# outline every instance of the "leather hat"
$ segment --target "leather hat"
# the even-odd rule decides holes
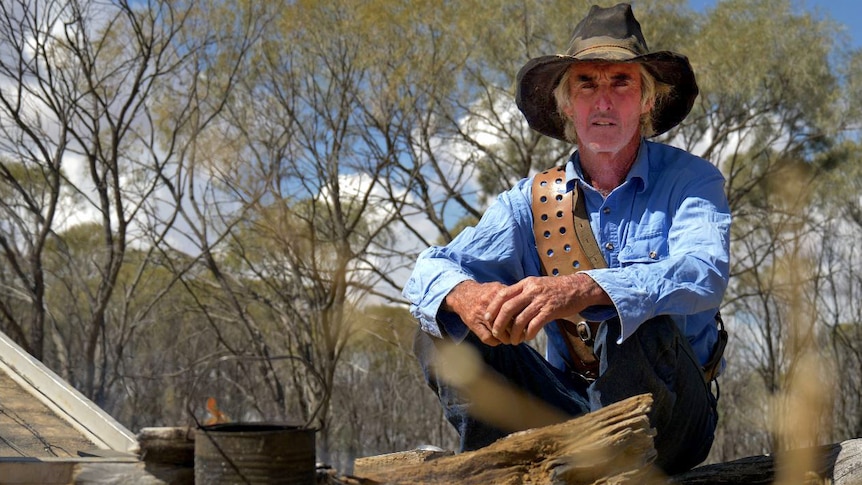
[[[652,117],[653,133],[643,133],[649,137],[659,135],[669,130],[678,124],[688,115],[699,92],[694,73],[686,56],[668,51],[662,51],[650,53],[640,27],[629,4],[619,4],[611,8],[592,7],[587,15],[575,28],[565,54],[541,56],[530,60],[522,67],[517,76],[516,103],[531,127],[542,134],[565,141],[565,121],[558,111],[553,92],[566,70],[574,63],[599,61],[614,62],[635,62],[644,64],[657,81],[672,86],[667,98],[653,108]]]

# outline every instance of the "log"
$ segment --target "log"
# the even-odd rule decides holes
[[[622,481],[663,483],[681,485],[700,485],[773,484],[783,463],[811,463],[815,464],[793,483],[847,485],[862,485],[862,438],[825,446],[792,451],[775,455],[752,456],[728,462],[706,465],[668,479],[651,470],[652,432],[644,418],[648,408],[644,404],[626,403],[624,409],[611,406],[601,411],[557,425],[521,432],[503,439],[482,450],[454,456],[451,451],[420,449],[356,459],[352,476],[341,475],[335,470],[318,465],[316,482],[320,485],[352,485],[424,483],[536,483],[586,483]],[[37,464],[42,472],[56,475],[49,466],[68,465],[67,476],[76,475],[79,483],[99,483],[94,477],[111,478],[121,472],[130,477],[137,473],[141,483],[192,483],[194,430],[186,427],[172,428],[146,428],[139,433],[141,459],[147,461],[143,469],[141,463],[56,463],[0,463],[0,476],[11,483],[30,483],[34,481],[16,482],[13,466],[28,466],[26,475],[33,479]],[[620,470],[612,457],[598,458],[594,463],[586,450],[616,442],[617,453],[625,440],[648,437],[641,459],[648,469],[631,472],[638,464],[631,464]],[[549,447],[549,442],[561,448],[575,436],[594,441],[592,445],[583,443],[569,451],[573,459],[566,459],[566,451]],[[430,463],[444,459],[452,459],[434,465]],[[631,430],[620,429],[630,425],[635,426]],[[69,483],[68,477],[56,483]],[[55,483],[47,479],[38,482]]]
[[[131,451],[139,455],[140,459],[149,463],[169,464],[194,467],[195,433],[194,427],[153,427],[151,428],[143,428],[136,436],[138,445]]]
[[[518,432],[505,437],[481,449],[452,456],[445,456],[421,463],[401,464],[384,455],[389,466],[375,467],[373,462],[365,461],[353,475],[376,483],[395,484],[523,484],[591,484],[601,480],[607,483],[646,483],[663,478],[652,465],[655,458],[653,443],[654,430],[650,426],[647,414],[652,403],[651,395],[640,395],[558,424]]]
[[[504,438],[482,449],[453,456],[447,452],[419,450],[356,459],[352,483],[374,484],[545,484],[641,483],[675,485],[763,485],[781,482],[810,485],[862,485],[862,437],[824,446],[786,451],[772,455],[753,456],[722,463],[705,465],[672,477],[664,476],[652,466],[655,456],[652,439],[655,432],[649,426],[646,414],[651,404],[650,396],[644,394],[563,423],[519,432]],[[800,464],[811,464],[800,470]]]
[[[446,456],[454,456],[453,451],[428,449],[415,449],[411,450],[367,457],[358,458],[354,460],[353,472],[355,476],[362,477],[368,477],[386,473],[387,470],[403,467],[409,465],[415,465],[425,463]]]
[[[785,464],[804,463],[814,463],[811,469],[799,471],[799,476],[791,477],[793,483],[808,484],[857,485],[862,484],[862,439],[853,439],[839,443],[818,447],[794,450],[773,455],[763,455],[748,457],[732,461],[702,466],[673,477],[672,483],[684,485],[704,485],[709,484],[726,485],[773,484],[777,474]]]

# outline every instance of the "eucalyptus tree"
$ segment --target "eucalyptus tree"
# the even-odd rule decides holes
[[[1,242],[4,265],[3,322],[32,354],[54,364],[53,354],[64,352],[70,355],[62,372],[86,395],[105,401],[115,343],[107,340],[114,328],[134,329],[134,322],[118,321],[110,306],[117,300],[130,300],[174,223],[178,205],[166,204],[160,193],[176,194],[193,133],[209,122],[234,80],[229,69],[220,78],[206,79],[198,76],[215,51],[226,57],[240,57],[254,35],[255,22],[237,22],[232,30],[209,30],[196,2],[151,1],[147,2],[68,0],[17,0],[0,5],[0,168],[6,193]],[[94,222],[98,233],[86,258],[76,258],[61,234],[71,226]],[[73,287],[78,313],[70,314],[64,306],[50,306],[45,296],[53,287]],[[50,240],[59,262],[56,274],[46,274],[45,249]],[[65,343],[57,339],[66,332],[50,335],[51,329],[73,329],[77,337]],[[136,276],[120,288],[118,278],[128,263]],[[171,93],[171,116],[165,117],[158,97]],[[128,259],[129,247],[146,247],[147,257]],[[17,313],[4,310],[25,301],[29,311]],[[170,285],[143,306],[150,309]],[[56,340],[60,347],[52,349],[48,343]]]
[[[321,458],[341,450],[404,448],[424,433],[448,440],[422,407],[412,420],[406,403],[423,388],[408,376],[405,336],[385,340],[363,314],[370,304],[402,304],[398,293],[419,249],[450,240],[465,225],[477,220],[495,195],[529,174],[564,162],[572,147],[529,131],[513,103],[516,71],[531,57],[564,51],[573,23],[593,2],[523,0],[518,2],[357,0],[256,2],[15,0],[0,5],[0,327],[32,352],[57,367],[81,389],[137,423],[179,418],[205,394],[215,396],[231,416],[294,419],[320,428]],[[661,138],[713,161],[725,173],[733,214],[733,275],[724,310],[733,338],[722,388],[722,424],[714,458],[729,459],[775,446],[765,415],[799,370],[797,357],[814,341],[836,367],[848,368],[847,387],[860,372],[857,254],[838,235],[858,235],[860,213],[855,180],[860,122],[860,54],[841,44],[828,23],[796,10],[789,0],[724,0],[700,14],[682,1],[645,0],[634,5],[652,50],[672,49],[690,56],[702,91],[688,120]],[[352,391],[383,400],[371,382],[399,393],[389,402],[353,402]],[[845,394],[835,408],[856,413],[862,404]],[[170,394],[152,384],[161,376],[181,385]],[[834,422],[833,437],[842,436],[837,427],[859,430],[859,422]],[[388,309],[385,319],[404,323],[403,313]],[[126,407],[117,397],[122,391],[134,396]],[[406,413],[391,420],[373,413]],[[371,379],[368,368],[390,373]],[[154,401],[142,396],[166,392]]]
[[[200,148],[207,151],[211,172],[219,172],[219,201],[195,201],[189,209],[205,215],[196,219],[188,232],[203,242],[212,229],[226,228],[224,240],[205,250],[203,260],[214,284],[195,286],[200,280],[187,280],[196,291],[217,296],[200,304],[221,344],[220,366],[241,366],[250,373],[245,381],[232,383],[241,397],[228,405],[269,417],[294,420],[317,427],[320,454],[326,460],[330,449],[331,402],[337,371],[352,333],[356,332],[357,306],[372,293],[389,264],[379,253],[389,246],[397,212],[386,205],[384,183],[398,158],[400,138],[411,126],[397,106],[405,101],[390,89],[402,89],[399,71],[379,57],[379,47],[408,50],[414,39],[386,37],[389,42],[379,42],[380,27],[411,13],[414,7],[383,2],[340,1],[336,2],[283,2],[272,6],[278,15],[244,67],[244,76],[217,123],[209,129]]]
[[[724,308],[737,350],[728,368],[725,387],[746,386],[745,403],[723,406],[726,421],[746,437],[734,436],[716,447],[718,455],[727,446],[724,457],[814,443],[779,442],[784,433],[771,425],[796,377],[809,371],[821,378],[818,372],[800,365],[806,352],[820,353],[822,363],[827,360],[820,343],[826,327],[819,310],[823,277],[828,277],[828,268],[822,265],[822,249],[835,212],[820,204],[819,191],[832,190],[821,184],[831,173],[846,170],[847,163],[827,163],[853,119],[844,98],[846,85],[841,82],[841,70],[832,64],[839,50],[832,24],[796,10],[791,2],[774,0],[763,2],[731,0],[718,3],[700,19],[690,54],[703,89],[693,116],[681,128],[676,139],[684,141],[684,146],[715,162],[727,176],[727,191],[734,219],[732,242],[732,277]],[[827,412],[816,419],[823,419],[824,439],[833,423]]]

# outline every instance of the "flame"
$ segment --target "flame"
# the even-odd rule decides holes
[[[214,397],[210,397],[207,399],[206,408],[208,413],[210,417],[204,421],[204,425],[211,425],[225,423],[230,422],[229,416],[220,410],[217,405],[216,399]]]

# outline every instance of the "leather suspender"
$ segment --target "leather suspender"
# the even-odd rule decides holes
[[[572,191],[566,192],[565,167],[559,167],[537,174],[533,180],[532,195],[532,206],[537,247],[543,267],[548,275],[571,274],[585,269],[606,268],[606,263],[591,229],[580,187]]]
[[[573,274],[579,271],[606,267],[606,263],[599,248],[591,229],[580,187],[566,192],[565,167],[561,166],[541,173],[534,177],[532,188],[532,208],[537,249],[542,265],[543,274],[555,276]],[[558,320],[571,357],[575,372],[590,381],[598,377],[598,361],[592,349],[594,336],[600,322],[589,322],[577,315]]]

